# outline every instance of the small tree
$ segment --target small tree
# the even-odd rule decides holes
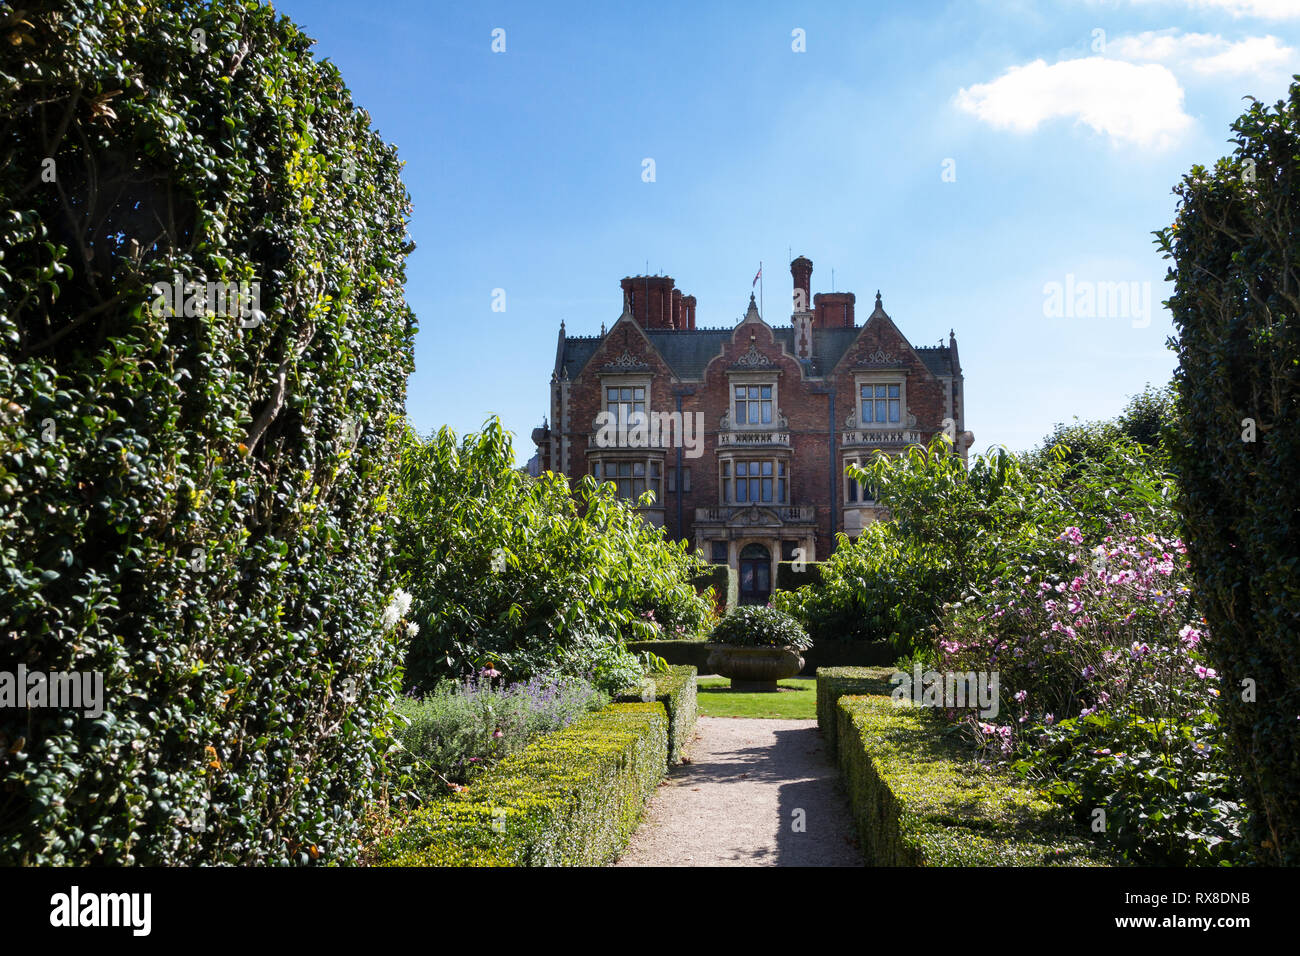
[[[1172,265],[1168,276],[1175,288],[1168,302],[1177,332],[1179,419],[1173,453],[1193,570],[1211,635],[1206,648],[1223,677],[1222,707],[1251,820],[1250,836],[1260,861],[1277,864],[1300,864],[1300,528],[1300,427],[1300,212],[1300,84],[1293,84],[1288,98],[1270,109],[1257,101],[1233,124],[1235,152],[1209,169],[1195,165],[1175,190],[1181,202],[1174,225],[1156,235]]]

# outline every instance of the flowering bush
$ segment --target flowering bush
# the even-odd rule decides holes
[[[942,671],[997,671],[1001,695],[996,722],[966,718],[980,744],[998,756],[1015,756],[1018,769],[1039,780],[1089,822],[1102,821],[1101,838],[1141,862],[1201,863],[1223,858],[1234,850],[1240,813],[1229,780],[1223,736],[1213,707],[1220,691],[1217,675],[1200,655],[1204,625],[1191,601],[1185,548],[1179,539],[1138,533],[1132,514],[1124,514],[1093,548],[1078,527],[1070,526],[1023,576],[995,579],[991,591],[949,607],[937,650]]]
[[[489,663],[474,676],[459,682],[446,680],[424,699],[405,699],[397,707],[406,725],[396,736],[410,755],[416,788],[423,793],[462,789],[483,771],[537,737],[564,728],[588,712],[607,705],[609,697],[581,678],[535,676],[530,681],[505,684],[499,671]]]
[[[707,643],[752,647],[787,647],[802,650],[812,646],[812,640],[799,622],[789,614],[770,606],[745,605],[736,607],[715,625]]]

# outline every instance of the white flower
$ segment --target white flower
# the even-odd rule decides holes
[[[410,609],[412,601],[411,593],[399,588],[395,592],[389,603],[383,612],[382,625],[385,630],[396,625],[400,619],[404,617]]]
[[[408,637],[413,638],[418,634],[419,630],[418,624],[412,622],[407,624],[406,631]]]

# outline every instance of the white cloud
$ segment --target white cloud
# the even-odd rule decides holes
[[[1215,34],[1181,33],[1175,28],[1123,37],[1107,43],[1106,54],[1127,60],[1158,61],[1206,75],[1258,74],[1270,72],[1295,63],[1296,54],[1294,49],[1285,45],[1274,36],[1252,37],[1233,42]]]
[[[1248,17],[1263,19],[1278,20],[1300,18],[1300,0],[1184,0],[1184,4],[1200,9],[1226,12],[1235,18]],[[1134,2],[1152,3],[1153,0],[1135,0]],[[1154,0],[1157,3],[1165,0]]]
[[[1044,121],[1070,117],[1109,137],[1114,143],[1161,149],[1172,145],[1194,122],[1183,110],[1183,91],[1174,75],[1162,64],[1139,65],[1100,56],[1061,61],[1049,66],[1042,58],[1023,66],[1012,67],[993,81],[961,89],[956,96],[956,106],[997,128],[1007,128],[1022,132],[1035,131]]]

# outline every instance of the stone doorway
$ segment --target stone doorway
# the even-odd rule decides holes
[[[767,604],[771,594],[771,553],[764,545],[752,543],[745,546],[739,553],[739,603],[744,604]]]

